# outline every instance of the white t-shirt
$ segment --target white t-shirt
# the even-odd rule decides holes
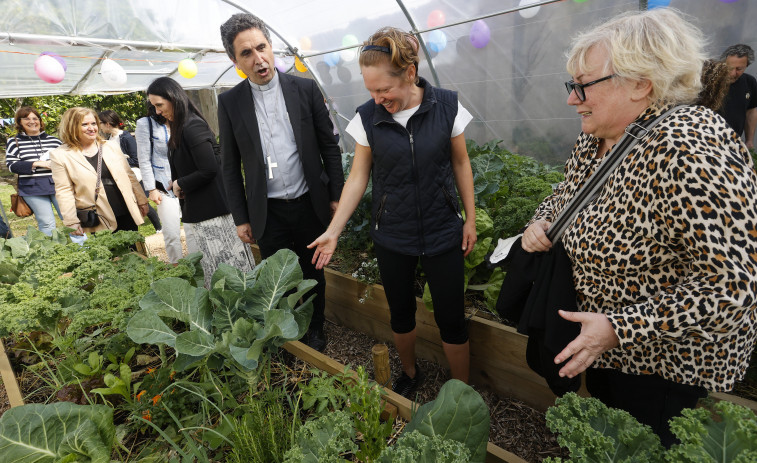
[[[355,117],[351,120],[346,129],[346,132],[353,137],[358,144],[368,147],[369,143],[367,137],[360,114],[356,113]],[[462,106],[458,100],[458,111],[454,123],[450,138],[453,138],[463,133],[464,129],[473,118],[469,111]],[[410,117],[421,107],[419,105],[412,108],[400,111],[391,115],[393,119],[405,128]]]

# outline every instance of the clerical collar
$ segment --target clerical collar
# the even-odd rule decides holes
[[[273,68],[274,72],[274,76],[271,81],[267,84],[263,85],[259,85],[254,83],[248,77],[248,81],[252,89],[258,91],[264,92],[273,89],[277,87],[279,83],[279,76],[277,71]]]

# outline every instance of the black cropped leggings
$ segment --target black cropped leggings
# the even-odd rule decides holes
[[[468,332],[464,312],[464,272],[463,253],[459,246],[455,246],[451,250],[437,256],[411,256],[400,254],[375,244],[375,252],[381,277],[390,309],[392,331],[398,334],[410,333],[415,327],[416,302],[414,288],[416,267],[419,259],[429,285],[434,307],[434,317],[443,341],[449,344],[463,344],[468,341]]]

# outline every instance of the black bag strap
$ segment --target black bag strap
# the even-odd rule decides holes
[[[153,120],[152,117],[147,116],[148,126],[149,130],[150,150],[150,162],[152,166],[153,153],[154,151],[153,128],[152,125]]]
[[[627,156],[639,141],[649,134],[652,128],[672,113],[684,106],[679,104],[656,118],[639,123],[632,123],[626,128],[625,133],[611,154],[606,157],[594,173],[561,211],[546,233],[547,238],[553,243],[560,239],[561,235],[581,210],[597,197],[602,187],[611,174]]]

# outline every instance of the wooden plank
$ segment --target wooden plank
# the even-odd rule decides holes
[[[298,341],[292,341],[284,344],[283,348],[287,351],[309,364],[319,369],[327,372],[331,374],[335,374],[344,372],[345,366],[333,359],[317,351]],[[515,455],[489,442],[487,446],[487,463],[526,463],[526,461]],[[387,388],[384,388],[385,396],[385,400],[396,407],[399,414],[405,420],[410,421],[412,412],[411,412],[413,404],[410,400],[394,392]],[[349,373],[356,376],[356,374],[352,369]]]
[[[24,405],[24,401],[14,373],[6,353],[3,340],[0,337],[0,377],[1,377],[10,403],[10,407],[14,407]]]
[[[726,393],[710,392],[709,396],[714,399],[718,401],[728,401],[748,408],[757,413],[757,402],[747,399],[730,394]]]

